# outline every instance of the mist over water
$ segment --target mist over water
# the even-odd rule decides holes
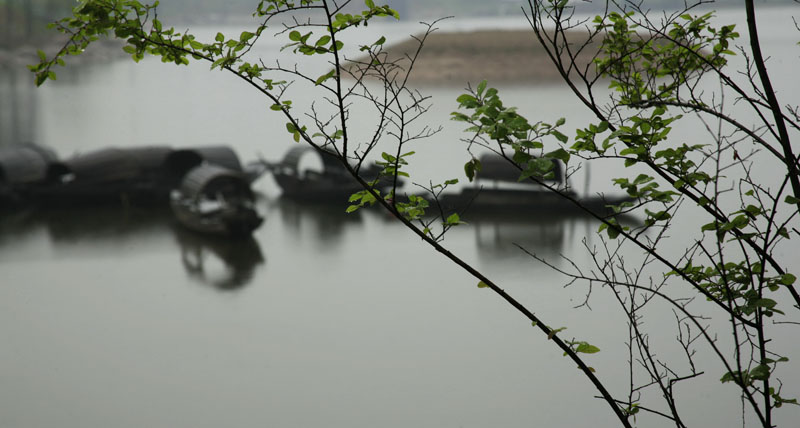
[[[520,316],[377,209],[346,215],[343,206],[304,205],[285,201],[270,176],[254,183],[266,221],[250,240],[234,243],[201,237],[181,229],[166,210],[114,207],[11,213],[0,219],[0,427],[353,427],[445,427],[616,426],[615,420],[577,369]],[[58,80],[35,90],[26,71],[0,69],[0,144],[31,141],[53,148],[62,157],[99,148],[165,144],[176,147],[229,143],[243,160],[280,158],[293,144],[280,117],[249,87],[200,63],[181,69],[149,58],[136,65],[129,60],[76,64],[60,71]],[[591,261],[583,246],[599,245],[595,222],[582,218],[506,214],[468,217],[468,225],[451,230],[444,244],[476,266],[546,320],[569,327],[568,336],[588,339],[604,351],[588,357],[604,382],[622,392],[627,386],[623,349],[627,335],[626,324],[607,290],[595,289],[590,309],[572,309],[585,299],[586,285],[564,288],[565,278],[521,252],[516,243],[561,267],[569,265],[562,255],[585,267]],[[426,88],[434,104],[425,121],[445,126],[442,132],[415,147],[411,176],[438,181],[463,176],[463,163],[470,158],[461,142],[463,125],[448,121],[462,87]],[[506,105],[514,105],[534,120],[552,121],[564,115],[570,130],[593,119],[562,86],[498,86]],[[762,38],[784,101],[793,103],[800,94],[794,83],[798,52],[791,16],[795,9],[765,9]],[[711,364],[707,376],[678,394],[691,425],[722,428],[737,425],[740,412],[733,390],[721,386]],[[593,164],[590,181],[579,175],[572,182],[580,194],[614,191],[608,181],[620,172]],[[457,18],[441,24],[446,30],[525,27],[520,17],[479,20]],[[366,40],[385,33],[390,41],[418,31],[417,23],[365,27]],[[654,313],[651,336],[674,337],[673,314]],[[779,411],[779,426],[792,426],[797,410]],[[292,98],[308,104],[314,94],[299,88]],[[676,129],[676,136],[697,139],[697,129]],[[786,383],[797,389],[799,373],[785,373]],[[642,415],[642,426],[669,426]],[[742,20],[738,14],[723,12],[720,19]],[[197,28],[196,32],[213,36],[217,28]],[[664,358],[676,358],[676,350],[665,346]],[[800,350],[796,344],[782,352],[795,356]]]

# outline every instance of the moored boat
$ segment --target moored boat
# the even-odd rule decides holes
[[[527,180],[519,182],[521,171],[500,156],[492,154],[480,156],[481,170],[477,172],[474,186],[467,186],[457,193],[442,194],[438,201],[447,212],[498,212],[507,211],[526,212],[539,215],[597,215],[603,217],[611,216],[615,214],[611,207],[632,200],[628,195],[619,195],[609,196],[600,194],[593,196],[581,196],[567,186],[563,166],[559,161],[553,160],[552,176],[543,181],[562,190],[558,193]]]
[[[281,161],[270,166],[275,180],[282,190],[282,197],[301,202],[324,203],[346,203],[350,195],[363,189],[341,162],[334,154],[307,146],[296,146],[289,150]],[[301,159],[310,154],[317,156],[322,166],[321,170],[307,169],[301,168]],[[378,177],[380,169],[376,164],[361,169],[360,174],[365,180],[370,181]],[[391,186],[391,181],[383,179],[376,185],[380,190],[385,190]]]
[[[171,207],[179,223],[191,230],[208,234],[230,236],[248,236],[263,223],[263,219],[255,209],[255,197],[248,182],[242,173],[215,164],[201,164],[186,173],[179,188],[173,191],[170,198]]]
[[[64,160],[48,163],[46,184],[36,187],[32,195],[38,203],[68,205],[87,203],[119,203],[135,205],[167,205],[171,191],[179,186],[188,171],[205,163],[212,163],[236,172],[242,172],[242,167],[235,152],[228,146],[208,146],[174,149],[168,146],[142,146],[138,147],[108,147],[76,154]]]

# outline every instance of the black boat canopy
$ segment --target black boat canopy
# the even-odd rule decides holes
[[[194,168],[187,173],[183,179],[181,184],[180,191],[183,197],[196,201],[205,195],[213,196],[219,193],[228,196],[233,194],[253,199],[253,193],[248,182],[242,173],[218,165],[210,164],[204,164]]]
[[[0,184],[16,185],[40,182],[46,180],[48,167],[53,163],[57,161],[57,156],[52,150],[39,146],[31,144],[18,145],[0,148]]]
[[[323,167],[322,173],[326,175],[333,174],[345,174],[346,171],[341,162],[333,154],[305,145],[299,145],[291,148],[286,154],[277,166],[281,169],[280,173],[298,175],[298,170],[301,158],[308,153],[315,152],[322,163]]]

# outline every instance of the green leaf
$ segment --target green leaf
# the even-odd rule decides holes
[[[547,337],[549,341],[550,340],[558,333],[567,329],[567,327],[560,327],[562,328],[553,329],[549,332]]]
[[[789,286],[793,284],[796,280],[796,276],[790,273],[786,273],[781,276],[779,282],[783,285]]]
[[[468,108],[472,108],[477,106],[478,104],[477,100],[474,96],[467,94],[461,94],[456,100],[460,105]]]
[[[738,372],[736,377],[733,372],[728,372],[723,375],[719,380],[723,383],[731,382],[734,381],[738,376]]]
[[[774,300],[766,298],[761,298],[753,302],[753,305],[759,307],[770,309],[774,308],[777,304],[778,303]]]
[[[719,227],[719,222],[715,220],[715,221],[706,224],[701,227],[702,232],[703,231],[708,231],[717,230]]]
[[[331,37],[327,35],[323,35],[315,44],[315,46],[318,47],[326,45],[330,42],[331,38]]]
[[[620,232],[618,226],[612,225],[606,229],[608,235],[610,239],[615,239],[619,236]]]
[[[479,160],[475,158],[473,158],[466,163],[464,167],[466,176],[467,176],[471,183],[475,177],[476,173],[481,172],[481,164]]]
[[[215,40],[218,42],[223,42],[225,39],[224,35],[220,32],[218,32],[215,37]]]
[[[568,137],[560,132],[554,129],[550,131],[553,136],[562,143],[567,143],[568,141]]]
[[[358,205],[351,205],[346,209],[346,213],[351,213],[359,209],[361,207]]]
[[[332,69],[327,73],[318,77],[315,82],[315,86],[316,84],[317,86],[321,84],[332,77],[336,74],[336,70]]]
[[[488,288],[489,286],[488,284],[482,281],[480,281],[477,286],[479,288]]]
[[[591,354],[595,353],[600,352],[599,348],[595,346],[585,342],[579,344],[575,351],[579,353],[584,353]]]
[[[40,86],[46,81],[48,77],[48,73],[37,73],[35,78],[35,82],[36,86]]]
[[[240,35],[240,42],[244,43],[248,41],[254,37],[255,35],[254,33],[246,31],[243,31]]]
[[[456,225],[461,224],[460,217],[457,213],[453,213],[453,214],[447,217],[446,222],[447,225]]]
[[[737,215],[739,216],[735,217],[731,223],[735,228],[740,229],[744,228],[745,227],[749,224],[749,219],[747,216],[743,215]]]
[[[570,153],[569,153],[565,150],[561,148],[547,154],[546,156],[552,158],[558,159],[565,163],[565,164],[568,163],[571,157]]]
[[[298,42],[301,40],[302,36],[300,32],[295,30],[290,32],[289,37],[290,40]]]
[[[800,199],[796,198],[796,197],[791,195],[787,195],[784,201],[785,203],[790,204],[796,204],[800,203]]]
[[[764,364],[760,364],[754,368],[750,371],[750,377],[754,379],[761,380],[767,380],[770,376],[770,370],[768,366]]]
[[[479,96],[482,95],[482,94],[485,89],[487,85],[487,80],[483,80],[478,84],[477,89],[477,93]]]

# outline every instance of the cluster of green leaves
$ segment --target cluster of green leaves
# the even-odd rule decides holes
[[[359,191],[353,194],[349,197],[349,201],[351,204],[346,210],[347,213],[352,213],[363,207],[374,205],[377,200],[375,194],[380,195],[380,190],[373,187],[374,188]],[[378,183],[375,181],[369,184],[373,186]]]
[[[731,213],[732,218],[724,220],[715,220],[703,225],[701,230],[715,232],[718,240],[721,241],[725,239],[726,235],[733,234],[736,238],[752,240],[756,238],[766,239],[770,239],[769,231],[763,231],[758,229],[758,223],[773,223],[769,220],[774,218],[774,210],[765,208],[761,202],[754,198],[749,204],[743,200],[741,209]],[[775,227],[769,228],[778,236],[785,239],[790,239],[791,237],[786,225],[774,225]],[[755,191],[752,189],[744,193],[745,197],[755,198]],[[795,204],[796,200],[790,195],[783,201],[788,204]],[[704,198],[699,203],[704,206],[713,202]]]
[[[474,133],[476,138],[481,138],[499,144],[499,151],[504,154],[507,149],[512,153],[511,158],[520,169],[520,181],[532,178],[539,181],[556,179],[554,170],[555,162],[569,163],[571,154],[562,147],[545,153],[543,140],[547,137],[553,137],[561,143],[566,143],[569,138],[558,129],[566,123],[563,118],[556,121],[554,125],[542,122],[532,124],[513,107],[504,106],[496,88],[487,88],[487,81],[483,80],[475,89],[456,98],[460,108],[468,110],[469,115],[458,111],[451,113],[451,120],[468,123],[472,125],[465,131]],[[479,160],[473,157],[464,166],[466,175],[471,182],[482,167]]]
[[[81,54],[92,43],[103,37],[111,35],[126,42],[123,50],[131,55],[133,60],[138,62],[147,54],[161,57],[162,62],[170,62],[180,65],[187,65],[191,59],[215,59],[211,68],[231,66],[237,61],[240,52],[252,45],[251,39],[263,31],[263,27],[258,29],[256,33],[242,32],[239,38],[226,40],[222,34],[218,33],[214,43],[205,44],[200,42],[191,34],[177,32],[174,28],[165,28],[157,16],[158,1],[148,5],[135,0],[83,0],[73,10],[73,15],[50,25],[70,36],[68,43],[49,60],[40,52],[40,63],[29,67],[36,76],[36,84],[41,85],[48,79],[56,79],[56,74],[52,69],[54,65],[64,66],[64,56]],[[247,63],[242,68],[250,77],[260,76],[260,70]]]
[[[437,234],[434,233],[432,220],[425,220],[432,203],[424,196],[411,194],[398,197],[393,189],[382,197],[388,204],[407,220],[421,222],[422,232],[438,241],[450,227],[466,224],[460,217],[458,213],[451,213],[446,217],[440,210],[442,232]],[[371,190],[364,190],[354,193],[349,200],[351,204],[345,211],[351,213],[365,206],[372,206],[377,200],[376,195],[380,196],[381,192],[376,187],[381,179],[397,180],[401,177],[410,178],[409,174],[401,169],[409,164],[407,158],[415,154],[414,150],[397,156],[385,152],[381,153],[381,159],[375,162],[381,169],[376,179],[368,183]],[[447,187],[458,184],[458,179],[452,179],[440,184],[431,184],[429,188],[423,188],[436,199]]]
[[[321,0],[261,0],[257,6],[255,15],[260,16],[264,16],[282,11],[283,10],[290,10],[298,7],[308,7],[321,2]]]
[[[368,8],[359,15],[358,14],[354,15],[343,13],[335,15],[335,19],[332,23],[332,26],[335,31],[340,31],[347,28],[362,25],[368,25],[369,20],[375,17],[392,17],[396,19],[400,18],[398,12],[392,9],[387,5],[380,6],[375,4],[373,0],[365,0],[365,3]]]
[[[313,44],[309,44],[309,39],[312,35],[314,33],[310,31],[305,34],[301,34],[298,30],[294,30],[289,33],[289,39],[293,42],[284,46],[283,49],[292,48],[295,53],[299,52],[306,55],[321,54],[326,54],[335,50],[337,51],[342,49],[344,45],[341,41],[336,41],[335,46],[330,35],[323,35],[316,40]]]
[[[757,381],[764,381],[769,379],[774,371],[777,363],[787,362],[790,360],[786,357],[776,357],[775,359],[771,358],[765,358],[763,362],[747,370],[728,372],[723,375],[719,380],[723,383],[733,382],[744,387],[753,387]],[[797,399],[791,399],[780,396],[780,391],[770,386],[769,394],[774,401],[773,407],[779,408],[784,404],[793,404],[798,405]]]
[[[40,50],[40,63],[29,67],[35,73],[37,86],[57,76],[53,69],[55,65],[64,66],[64,56],[81,54],[91,43],[110,35],[127,42],[123,49],[137,62],[147,54],[160,57],[163,62],[170,62],[180,65],[189,64],[190,58],[210,61],[212,70],[216,68],[230,70],[252,81],[259,81],[267,91],[285,85],[287,81],[261,77],[269,69],[262,64],[243,61],[243,57],[257,41],[267,28],[267,21],[280,13],[305,9],[323,9],[322,2],[318,0],[289,1],[285,0],[263,0],[259,2],[255,16],[265,17],[265,21],[252,31],[243,31],[238,37],[228,38],[222,33],[217,33],[213,42],[205,43],[198,41],[194,35],[179,32],[172,28],[165,28],[157,16],[158,1],[148,5],[135,0],[83,0],[73,10],[73,15],[51,25],[70,36],[69,42],[49,60]],[[371,18],[389,16],[397,18],[397,13],[388,6],[378,6],[371,0],[365,0],[368,9],[358,15],[338,14],[330,21],[322,35],[317,37],[310,31],[304,34],[294,29],[287,34],[290,42],[286,46],[306,55],[323,54],[337,54],[344,46],[342,42],[334,39],[336,33],[350,27],[365,25]],[[335,69],[319,76],[316,80],[317,86],[336,75]],[[384,43],[383,37],[376,45]]]
[[[286,127],[287,131],[291,134],[294,141],[296,142],[300,142],[302,136],[306,134],[307,128],[306,126],[302,126],[298,128],[293,122],[287,122]]]
[[[566,122],[563,118],[557,120],[553,125],[543,122],[532,124],[513,107],[504,106],[496,88],[487,89],[485,80],[474,91],[457,97],[459,107],[470,110],[469,114],[453,112],[451,119],[472,124],[466,131],[497,145],[495,151],[506,153],[507,148],[511,153],[510,158],[520,169],[519,180],[533,179],[538,182],[554,179],[554,162],[562,162],[567,165],[573,156],[584,158],[603,156],[625,158],[625,166],[632,166],[642,162],[652,163],[681,177],[681,183],[692,185],[708,182],[712,177],[697,170],[696,165],[687,153],[702,150],[702,145],[658,149],[659,145],[665,143],[671,130],[670,124],[682,116],[665,117],[666,107],[652,108],[650,113],[632,117],[630,124],[618,126],[612,133],[609,123],[605,121],[577,130],[573,143],[560,129]],[[661,191],[660,184],[652,175],[640,174],[634,179],[617,178],[613,182],[625,190],[632,199],[611,208],[619,213],[634,207],[634,202],[668,204],[673,202],[679,193],[670,189]],[[648,227],[669,220],[671,216],[665,208],[655,210],[645,210],[647,217],[645,222]],[[606,231],[612,239],[629,228],[610,218],[600,226],[600,231]],[[480,172],[481,164],[474,156],[464,166],[466,176],[471,180]],[[616,154],[615,147],[621,143],[624,148]],[[551,137],[547,148],[545,147],[546,137]]]
[[[754,316],[758,310],[765,316],[770,317],[776,313],[783,314],[781,310],[777,309],[777,301],[763,296],[763,288],[772,292],[777,292],[784,286],[789,286],[795,284],[796,278],[792,273],[786,273],[779,275],[766,276],[761,263],[730,262],[713,266],[705,266],[693,264],[690,260],[679,271],[670,271],[667,275],[684,275],[701,285],[712,296],[732,304],[734,313],[750,316]],[[762,285],[755,288],[754,285]]]
[[[57,79],[56,73],[52,69],[54,65],[65,66],[64,56],[82,54],[90,44],[111,33],[120,38],[127,38],[141,31],[138,18],[147,17],[157,6],[157,1],[153,6],[143,4],[134,0],[83,0],[72,9],[73,15],[49,25],[70,36],[70,41],[49,61],[43,51],[39,51],[40,63],[28,67],[35,75],[35,84],[40,85],[49,79]]]
[[[697,17],[686,13],[675,21],[665,33],[638,34],[639,26],[631,21],[632,12],[624,13],[612,12],[604,17],[597,16],[594,21],[597,30],[606,33],[600,48],[603,54],[595,60],[598,74],[612,78],[610,87],[622,93],[621,101],[626,104],[637,104],[645,102],[674,100],[680,87],[711,69],[718,69],[727,63],[727,56],[735,54],[729,48],[732,41],[739,36],[732,25],[716,29],[710,26],[711,12]]]
[[[382,176],[395,177],[395,176],[410,177],[408,173],[401,169],[409,164],[406,158],[407,158],[415,154],[414,150],[398,156],[395,156],[385,152],[381,153],[382,160],[376,161],[376,164],[382,168],[381,173]]]
[[[364,2],[368,9],[359,14],[339,13],[335,14],[330,21],[330,27],[333,33],[343,30],[347,28],[362,25],[368,25],[369,20],[374,17],[392,17],[399,19],[399,13],[387,5],[376,5],[374,0],[366,0]],[[299,2],[295,0],[261,0],[257,8],[255,16],[267,16],[285,10],[290,10],[299,7],[307,7],[328,8],[321,0],[300,0]]]
[[[677,147],[670,145],[668,138],[672,129],[671,124],[683,116],[664,117],[667,111],[666,107],[661,106],[646,110],[640,110],[638,115],[629,116],[629,122],[615,126],[613,132],[609,132],[610,126],[608,122],[602,121],[598,124],[590,124],[588,128],[576,130],[575,142],[570,148],[574,155],[585,158],[623,156],[626,167],[644,163],[666,172],[676,178],[672,185],[676,190],[686,186],[693,188],[704,185],[712,181],[713,177],[700,169],[694,158],[704,156],[702,152],[705,145],[699,144],[692,145],[682,144]],[[625,191],[633,199],[642,202],[655,202],[665,205],[673,202],[681,194],[674,190],[660,190],[661,185],[653,175],[639,174],[634,178],[617,178],[612,181]],[[645,209],[647,227],[670,219],[671,215],[663,209],[652,211]],[[618,213],[635,206],[632,202],[624,202],[612,208]],[[622,145],[622,149],[615,153],[616,147]],[[616,236],[612,229],[608,229],[610,234]],[[603,137],[602,143],[598,144],[599,137]]]

